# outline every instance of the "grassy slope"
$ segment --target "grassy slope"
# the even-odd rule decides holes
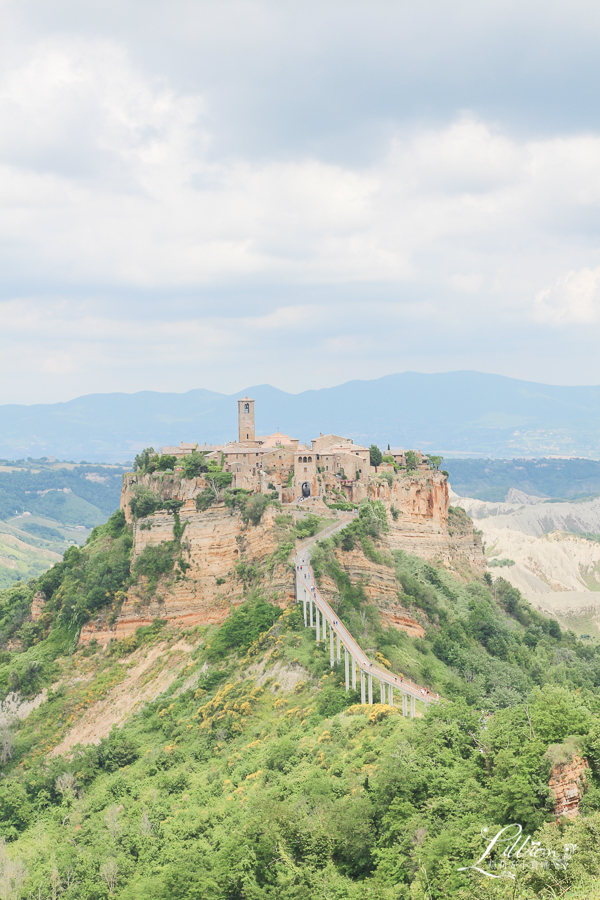
[[[124,898],[262,897],[382,897],[475,896],[473,880],[454,871],[482,849],[481,827],[498,821],[497,793],[506,776],[492,772],[503,751],[497,747],[484,760],[468,731],[481,735],[480,713],[460,702],[411,723],[386,707],[347,706],[359,698],[345,695],[338,673],[330,673],[326,655],[302,626],[298,610],[288,611],[243,654],[213,656],[214,632],[208,630],[185,671],[164,696],[152,703],[110,739],[69,759],[46,759],[43,750],[63,732],[69,717],[123,677],[128,655],[78,653],[58,665],[64,675],[93,673],[92,681],[56,693],[22,725],[9,769],[11,776],[0,791],[4,835],[14,839],[9,855],[27,866],[26,888],[49,893],[54,866],[64,881],[69,872],[76,881],[65,896],[100,897],[108,895],[101,873],[114,863],[117,867],[117,896]],[[486,730],[489,744],[505,742],[505,736],[531,750],[520,734],[526,720],[520,707]],[[588,837],[576,874],[580,881],[595,864]],[[580,823],[544,840],[584,840]],[[543,703],[531,704],[530,713],[541,729],[548,725]],[[258,664],[266,680],[259,687],[249,668]],[[73,774],[73,788],[59,789],[65,770]],[[278,686],[291,673],[299,679],[290,691]],[[147,645],[166,636],[163,630],[146,636]],[[553,735],[546,733],[539,755]]]
[[[299,608],[282,611],[255,598],[244,605],[220,627],[183,632],[161,622],[104,651],[76,648],[74,623],[101,598],[110,605],[121,589],[130,539],[118,514],[99,529],[83,552],[70,550],[64,564],[35,583],[0,592],[0,629],[33,644],[23,652],[0,653],[0,692],[17,687],[30,698],[52,685],[47,701],[12,728],[14,744],[0,779],[0,828],[21,894],[48,897],[59,880],[69,898],[178,898],[378,898],[498,898],[508,896],[506,884],[456,870],[475,861],[485,844],[480,830],[519,821],[528,834],[538,829],[544,846],[558,849],[569,840],[580,848],[565,871],[520,871],[515,897],[552,896],[574,885],[582,899],[600,873],[596,837],[600,830],[600,704],[596,697],[600,671],[597,651],[560,632],[528,607],[510,587],[496,586],[497,602],[482,580],[463,581],[406,553],[380,563],[394,565],[404,602],[427,628],[424,640],[382,627],[377,610],[367,604],[361,586],[350,583],[343,569],[343,548],[361,544],[372,557],[378,554],[376,505],[352,525],[352,534],[327,541],[315,556],[318,571],[327,571],[338,584],[337,610],[367,648],[442,694],[447,700],[412,722],[387,707],[360,707],[358,695],[343,690],[343,671],[330,670],[327,654],[303,625]],[[175,644],[189,644],[188,662],[163,695],[142,705],[120,731],[70,756],[48,756],[79,719],[110,709],[132,666],[161,648],[163,669],[179,664]],[[571,735],[592,763],[582,818],[557,829],[550,821],[548,746],[564,744]],[[49,601],[42,627],[19,624],[38,585],[46,585]]]
[[[406,669],[428,667],[430,683],[453,691],[454,700],[411,723],[386,707],[359,707],[357,695],[344,693],[340,672],[331,672],[326,653],[303,626],[298,608],[281,612],[255,600],[216,630],[209,628],[186,633],[158,625],[107,651],[72,650],[67,633],[54,630],[46,640],[17,656],[22,672],[37,664],[40,682],[63,682],[46,703],[21,724],[0,792],[1,829],[10,842],[8,855],[28,869],[22,890],[49,896],[53,877],[71,881],[65,897],[108,897],[111,872],[116,872],[115,895],[124,898],[364,898],[506,897],[506,884],[457,873],[456,868],[474,861],[484,846],[480,828],[517,820],[534,830],[548,817],[546,747],[574,731],[594,747],[600,724],[594,690],[585,686],[573,693],[559,684],[497,711],[491,720],[483,718],[473,691],[478,679],[433,655],[428,642],[381,629],[376,611],[369,609],[365,625],[369,647],[400,654]],[[146,706],[107,741],[67,758],[48,758],[46,753],[65,733],[73,720],[124,679],[133,654],[145,653],[159,640],[169,645],[182,638],[197,645],[186,668],[163,696]],[[599,873],[593,828],[600,829],[595,777],[587,796],[588,818],[543,835],[546,847],[572,840],[582,848],[565,872],[557,872],[562,891],[572,878],[587,897],[592,895],[585,879]],[[520,897],[537,897],[552,874],[520,873]],[[423,596],[413,598],[415,613],[436,597],[439,604],[448,593],[422,578]],[[555,681],[581,680],[581,673],[566,660],[552,675]],[[422,560],[402,555],[400,574],[424,572]],[[443,585],[461,599],[468,587],[438,571]],[[500,611],[500,622],[515,621]],[[480,643],[478,652],[494,659]]]

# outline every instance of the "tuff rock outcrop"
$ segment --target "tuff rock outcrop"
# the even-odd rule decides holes
[[[121,504],[134,535],[134,564],[146,547],[155,547],[175,540],[175,521],[183,528],[177,551],[186,568],[160,580],[156,591],[150,592],[144,578],[129,589],[119,608],[106,611],[82,629],[80,641],[84,644],[94,639],[101,643],[127,636],[157,618],[176,620],[189,625],[219,623],[248,596],[254,586],[259,586],[261,594],[282,607],[294,602],[294,582],[289,527],[282,524],[282,516],[301,516],[304,509],[297,506],[267,507],[258,526],[243,522],[240,512],[217,502],[204,511],[196,511],[196,498],[208,486],[203,476],[186,480],[181,472],[148,475],[132,474],[124,475]],[[372,479],[369,484],[356,487],[372,500],[381,500],[388,511],[389,532],[382,542],[381,553],[402,549],[455,568],[483,564],[482,550],[469,519],[463,515],[457,525],[449,514],[446,478],[438,472],[418,472],[412,477],[397,478],[389,485],[385,479]],[[353,579],[362,580],[368,598],[380,608],[385,622],[415,635],[423,634],[422,626],[403,608],[392,567],[370,562],[359,549],[343,555],[343,564]],[[150,490],[164,501],[175,500],[183,503],[175,516],[163,510],[136,520],[131,514],[131,500],[140,489]],[[320,500],[318,514],[334,516]]]
[[[553,767],[549,783],[550,789],[555,801],[555,817],[575,818],[578,814],[579,806],[582,796],[586,778],[586,772],[589,767],[587,760],[575,755],[570,762],[560,763]]]

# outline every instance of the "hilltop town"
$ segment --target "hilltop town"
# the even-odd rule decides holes
[[[322,498],[334,495],[355,504],[367,498],[370,474],[398,471],[407,465],[406,451],[396,449],[388,451],[380,466],[372,466],[369,449],[339,435],[322,433],[307,446],[300,443],[299,439],[279,432],[265,436],[255,434],[255,401],[247,396],[238,400],[238,440],[215,446],[201,446],[196,443],[181,443],[179,447],[162,447],[162,456],[174,456],[176,472],[177,463],[187,456],[201,452],[209,459],[221,462],[224,471],[232,474],[231,488],[254,492],[276,490],[282,503],[290,503],[297,499]],[[413,451],[419,471],[430,471],[431,465],[423,460],[422,453]]]
[[[361,509],[378,507],[386,524],[381,536],[387,555],[401,549],[455,570],[484,566],[481,542],[466,515],[449,509],[447,477],[420,453],[390,450],[376,467],[371,465],[370,450],[336,434],[321,434],[307,446],[286,434],[256,435],[254,400],[245,397],[238,401],[238,440],[214,447],[190,442],[163,448],[161,454],[141,453],[136,461],[136,471],[124,474],[120,505],[133,534],[133,569],[139,576],[111,610],[105,608],[81,630],[80,642],[107,642],[127,636],[158,617],[191,625],[220,623],[256,589],[283,608],[296,602],[292,552],[298,535],[353,521]],[[416,634],[422,630],[399,599],[400,589],[392,569],[378,556],[349,548],[340,559],[350,578],[360,579],[370,600],[378,605],[389,624]],[[173,571],[160,573],[162,555],[178,561]],[[328,600],[336,593],[334,583],[323,587]]]

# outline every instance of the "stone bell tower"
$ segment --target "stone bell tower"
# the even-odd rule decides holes
[[[255,427],[254,400],[247,397],[238,400],[238,417],[239,443],[255,443]]]

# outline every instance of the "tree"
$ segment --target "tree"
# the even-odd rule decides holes
[[[443,456],[431,455],[430,454],[429,459],[431,466],[434,470],[438,470],[443,460]]]
[[[17,900],[21,895],[22,888],[27,876],[27,870],[20,858],[16,857],[12,859],[9,855],[4,840],[0,846],[0,897],[4,900]]]
[[[13,746],[14,740],[12,732],[6,728],[0,735],[0,762],[4,767],[9,760],[12,759],[13,753]]]
[[[63,799],[64,800],[68,801],[74,797],[76,788],[76,780],[74,775],[69,772],[65,772],[57,777],[55,783],[55,790],[62,795]]]
[[[113,841],[116,842],[116,839],[121,829],[119,821],[119,813],[124,809],[122,805],[118,806],[113,803],[107,810],[104,817],[104,821]]]
[[[206,457],[206,453],[194,451],[193,453],[183,458],[183,463],[184,474],[186,478],[193,478],[198,476],[207,471]]]
[[[117,881],[118,875],[118,866],[116,860],[113,858],[108,858],[102,865],[100,868],[100,877],[106,884],[109,890],[109,894],[113,896]]]
[[[381,464],[383,455],[380,449],[376,445],[372,444],[370,447],[370,465],[376,468]]]
[[[134,470],[139,471],[143,473],[147,471],[150,460],[155,454],[155,451],[153,447],[149,447],[144,449],[141,453],[136,455],[134,461]]]
[[[244,510],[242,514],[243,519],[246,524],[250,521],[255,526],[259,524],[263,514],[268,504],[268,500],[266,496],[262,494],[256,494],[247,500]]]
[[[408,472],[415,471],[418,467],[419,463],[419,459],[415,451],[409,450],[406,454],[406,467]]]

